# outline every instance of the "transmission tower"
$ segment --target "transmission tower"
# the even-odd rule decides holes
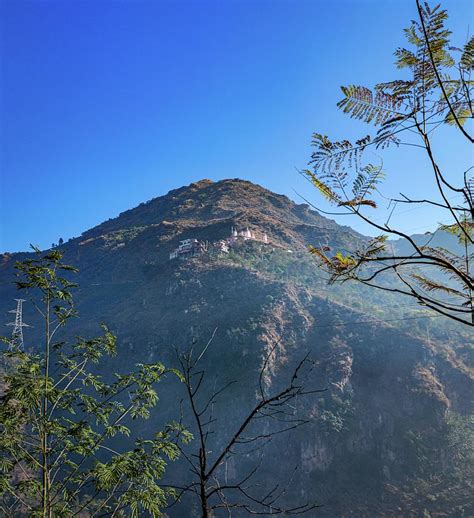
[[[16,309],[10,310],[9,313],[15,313],[15,321],[6,324],[13,327],[12,335],[9,348],[11,350],[23,350],[24,346],[23,335],[23,327],[30,327],[29,325],[23,322],[22,315],[22,306],[25,299],[14,299],[17,301],[17,305]]]

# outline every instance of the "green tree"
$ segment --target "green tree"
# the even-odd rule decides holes
[[[72,344],[59,340],[58,335],[70,319],[76,316],[72,294],[75,285],[69,280],[76,270],[62,262],[62,254],[55,250],[43,254],[36,248],[36,257],[16,263],[18,273],[17,288],[28,294],[44,325],[42,343],[31,352],[11,348],[3,353],[5,366],[1,382],[3,392],[0,403],[0,507],[2,515],[8,517],[26,516],[57,517],[90,516],[138,516],[143,510],[155,517],[162,516],[161,510],[174,493],[172,489],[160,486],[159,481],[163,474],[168,460],[174,460],[179,454],[177,442],[191,438],[177,423],[169,425],[149,439],[137,439],[131,451],[119,451],[113,437],[130,435],[130,420],[147,418],[158,399],[155,387],[167,374],[180,375],[158,363],[137,365],[134,373],[116,374],[110,384],[94,373],[94,368],[102,359],[116,354],[116,338],[104,325],[102,336],[91,339],[79,338]]]
[[[331,282],[354,280],[369,286],[413,297],[423,306],[463,324],[474,325],[473,280],[472,274],[474,217],[474,183],[471,166],[466,171],[457,173],[441,167],[437,160],[434,137],[440,131],[455,131],[460,139],[473,144],[465,122],[474,117],[472,99],[474,83],[471,79],[473,65],[474,37],[461,48],[453,48],[450,43],[451,32],[446,28],[447,11],[417,1],[418,19],[404,31],[411,48],[398,48],[395,53],[397,68],[406,70],[409,76],[376,85],[373,89],[352,85],[341,88],[344,96],[337,106],[352,118],[377,127],[376,133],[352,142],[346,139],[335,141],[320,133],[313,134],[314,151],[310,163],[311,168],[303,172],[325,199],[339,210],[328,214],[349,215],[359,218],[378,232],[377,238],[362,241],[353,249],[342,253],[322,244],[311,249],[322,268],[329,272]],[[433,199],[419,199],[402,193],[396,198],[391,197],[387,214],[374,216],[385,174],[382,164],[364,161],[368,149],[384,150],[390,146],[408,146],[425,154],[432,175],[427,181],[432,182],[438,192]],[[431,244],[432,234],[421,244],[390,221],[395,204],[408,204],[420,207],[437,207],[442,214],[443,224],[440,228],[459,236],[461,253]],[[389,245],[388,237],[402,240],[406,245],[403,252]]]

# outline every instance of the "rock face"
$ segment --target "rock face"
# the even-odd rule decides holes
[[[472,371],[470,364],[472,334],[430,317],[417,308],[407,308],[402,301],[356,287],[328,288],[307,252],[307,244],[324,244],[337,248],[364,237],[346,227],[342,227],[303,206],[246,181],[230,180],[214,183],[206,179],[141,205],[84,233],[61,246],[66,261],[80,268],[77,306],[81,316],[70,329],[70,334],[96,334],[98,322],[106,322],[118,336],[122,354],[107,366],[109,372],[122,371],[138,362],[158,360],[175,364],[175,348],[204,347],[215,329],[215,337],[201,361],[210,391],[215,383],[239,380],[216,404],[213,446],[216,452],[255,402],[259,371],[268,352],[274,350],[263,381],[269,390],[284,382],[294,367],[308,351],[315,364],[308,384],[326,391],[306,397],[296,403],[295,412],[311,421],[289,434],[278,436],[266,448],[258,479],[262,486],[285,482],[293,474],[286,502],[316,501],[324,505],[310,516],[337,517],[424,517],[471,516],[469,452],[462,450],[472,433],[467,416],[472,412]],[[230,237],[232,228],[268,236],[268,243],[255,239],[238,239],[227,253],[206,253],[184,260],[168,260],[181,239],[194,239],[211,244]],[[154,430],[158,424],[177,416],[183,388],[164,384],[156,414],[135,431],[139,436]],[[0,263],[0,312],[9,310],[15,293],[11,286],[13,262],[25,254],[4,255]],[[170,517],[187,517],[195,514],[193,503],[186,500],[168,512]],[[189,469],[179,462],[169,469],[170,480],[188,481]],[[242,464],[230,462],[226,476],[238,478]],[[38,320],[25,302],[25,321],[34,325]],[[37,327],[25,334],[32,345]]]

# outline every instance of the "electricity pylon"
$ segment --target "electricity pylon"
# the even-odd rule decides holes
[[[15,314],[15,318],[14,322],[7,323],[8,326],[13,326],[12,336],[10,341],[9,350],[23,350],[24,346],[23,335],[23,327],[30,327],[29,325],[23,322],[22,315],[22,306],[25,299],[14,299],[17,301],[17,305],[16,309],[8,311]]]

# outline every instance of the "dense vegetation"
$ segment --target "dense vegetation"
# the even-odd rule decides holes
[[[18,272],[17,287],[29,297],[42,319],[42,330],[38,335],[39,345],[30,351],[25,351],[21,343],[3,339],[9,347],[3,354],[3,368],[1,372],[2,397],[0,401],[0,449],[1,459],[0,494],[0,510],[4,517],[32,516],[46,517],[97,516],[138,516],[145,511],[156,517],[162,516],[161,511],[175,494],[173,490],[159,485],[168,460],[175,460],[179,454],[178,442],[189,440],[190,435],[175,422],[147,438],[136,438],[133,450],[125,450],[119,436],[130,436],[133,420],[148,418],[159,398],[154,387],[168,374],[179,374],[159,363],[137,364],[134,371],[107,376],[112,382],[94,373],[94,365],[116,354],[116,337],[103,325],[103,336],[91,339],[79,338],[71,345],[64,340],[63,327],[76,315],[72,293],[76,285],[69,279],[76,269],[63,263],[61,253],[54,250],[45,254],[35,249],[35,256],[15,265]]]

